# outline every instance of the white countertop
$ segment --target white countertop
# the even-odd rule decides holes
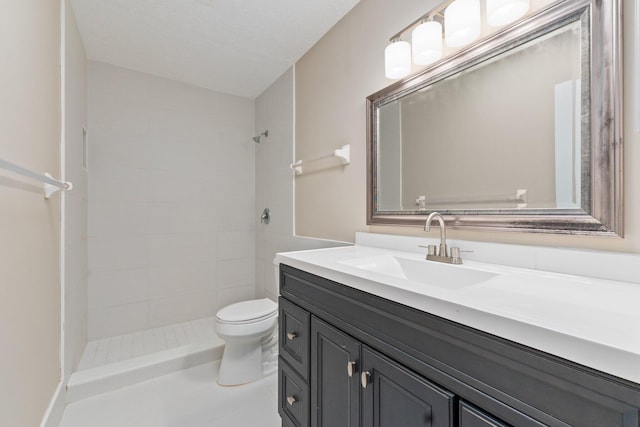
[[[343,284],[519,343],[640,384],[640,284],[591,278],[469,261],[453,268],[481,270],[497,274],[488,280],[462,287],[451,288],[443,284],[431,285],[375,272],[349,265],[355,259],[388,255],[424,261],[424,255],[401,251],[356,245],[345,247],[283,253],[276,254],[274,264],[282,263]]]

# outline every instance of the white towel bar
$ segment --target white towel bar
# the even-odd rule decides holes
[[[58,191],[65,191],[73,189],[72,183],[58,180],[54,178],[48,173],[41,174],[4,160],[0,159],[0,168],[37,180],[44,183],[44,190],[45,198],[48,199],[53,194]]]
[[[328,158],[337,158],[341,160],[342,165],[346,165],[350,163],[350,144],[347,144],[335,150],[330,154],[303,161],[299,160],[291,164],[290,168],[295,171],[295,175],[301,175],[303,172],[302,166],[309,163],[314,162]]]

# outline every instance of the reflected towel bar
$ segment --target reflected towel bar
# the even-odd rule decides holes
[[[499,203],[512,202],[517,203],[517,208],[526,208],[528,201],[528,191],[525,189],[517,189],[514,195],[477,196],[475,197],[455,198],[429,199],[424,196],[421,196],[416,199],[416,204],[422,208],[426,208],[426,204],[459,204],[482,203]]]
[[[53,194],[58,191],[64,191],[71,190],[73,186],[72,183],[58,180],[54,178],[48,173],[41,174],[4,160],[0,159],[0,169],[4,169],[39,181],[44,183],[44,190],[45,198],[48,199]]]
[[[303,173],[302,166],[305,164],[329,158],[337,158],[341,160],[342,165],[350,164],[350,144],[346,144],[339,148],[334,150],[331,154],[329,154],[315,158],[303,161],[299,160],[291,164],[290,168],[295,171],[295,175],[300,175]]]

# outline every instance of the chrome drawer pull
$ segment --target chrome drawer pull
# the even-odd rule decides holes
[[[356,369],[356,362],[354,361],[348,361],[347,366],[347,372],[349,377],[352,377]]]
[[[367,371],[361,373],[361,382],[362,388],[364,388],[366,389],[370,381],[371,374]]]
[[[289,341],[296,339],[298,335],[294,332],[289,332],[285,335],[287,335],[288,340],[291,340]]]
[[[293,406],[296,401],[297,401],[294,396],[288,396],[286,399],[287,402],[289,406]]]

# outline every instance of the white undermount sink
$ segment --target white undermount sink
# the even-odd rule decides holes
[[[339,261],[342,264],[385,275],[445,288],[454,289],[461,288],[483,282],[497,276],[499,274],[458,265],[452,265],[431,261],[407,258],[390,255],[380,255]]]

